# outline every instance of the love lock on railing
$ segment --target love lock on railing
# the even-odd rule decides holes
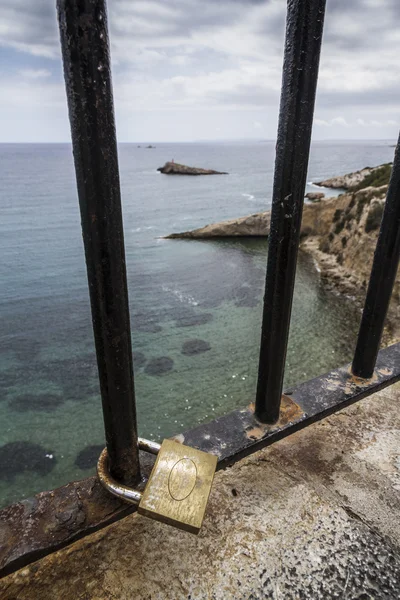
[[[154,442],[139,438],[138,445],[141,450],[157,455],[156,461],[143,492],[134,489],[119,483],[110,476],[107,449],[103,450],[98,461],[97,470],[99,479],[104,488],[115,496],[127,502],[138,505],[138,513],[195,534],[199,533],[203,520],[217,464],[217,456],[184,445],[172,440],[164,440],[161,445]]]

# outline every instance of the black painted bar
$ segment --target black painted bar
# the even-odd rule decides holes
[[[129,485],[138,482],[140,475],[138,451],[130,326],[117,149],[112,91],[106,8],[105,0],[58,0],[57,5],[70,121],[88,279],[107,446],[113,474],[116,479]]]
[[[385,320],[389,305],[398,268],[400,255],[400,135],[394,157],[393,167],[389,185],[370,278],[352,367],[353,373],[359,377],[368,378],[372,377],[380,345]]]
[[[274,423],[279,417],[279,413],[290,321],[301,222],[309,154],[325,7],[325,0],[288,0],[288,7],[283,75],[277,143],[267,269],[256,401],[256,414],[262,422]]]

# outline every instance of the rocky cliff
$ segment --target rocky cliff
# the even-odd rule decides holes
[[[363,304],[368,283],[387,190],[387,184],[376,188],[368,187],[355,192],[344,194],[334,199],[309,208],[322,208],[318,216],[316,209],[312,222],[303,221],[301,248],[312,254],[317,263],[326,286],[339,292],[352,296],[359,305]],[[386,342],[400,340],[400,278],[398,274],[396,281],[387,318]]]
[[[340,176],[338,176],[319,182],[314,182],[314,184],[323,187],[338,189],[351,190],[355,191],[365,187],[378,187],[388,182],[391,170],[392,163],[387,163],[376,167],[366,167],[358,171]]]
[[[350,191],[337,197],[324,199],[317,203],[304,205],[301,233],[301,248],[312,255],[318,265],[322,279],[327,287],[352,297],[362,306],[364,301],[385,200],[390,170],[383,164],[386,181],[385,185],[363,187],[362,182],[356,177],[352,178],[348,175],[348,181],[357,181]],[[166,237],[173,238],[203,238],[265,236],[269,235],[270,219],[270,212],[263,212],[244,217],[209,225],[193,231],[174,234]],[[386,341],[400,340],[400,279],[398,275],[396,282],[387,320]],[[374,169],[372,175],[380,181],[382,173],[378,171],[379,167]],[[362,180],[367,183],[371,175],[371,168],[368,174]]]
[[[269,235],[270,221],[270,212],[268,211],[225,221],[208,225],[204,227],[195,230],[178,233],[173,233],[166,236],[166,239],[186,238],[195,239],[220,238],[225,237],[261,237]]]

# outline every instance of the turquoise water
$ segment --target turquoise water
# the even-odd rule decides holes
[[[135,378],[140,434],[155,439],[175,434],[254,400],[267,246],[266,240],[214,241],[161,240],[158,236],[269,208],[275,144],[263,143],[159,145],[153,150],[122,144],[119,149],[133,343],[135,355]],[[1,334],[0,339],[0,505],[93,473],[96,457],[104,439],[78,209],[71,150],[68,145],[1,145],[0,150],[0,283]],[[325,292],[311,258],[300,253],[285,381],[290,386],[350,360],[353,348],[359,317],[351,301]],[[320,143],[313,146],[308,177],[311,181],[392,160],[390,142],[352,143]],[[163,176],[155,170],[172,157],[177,162],[229,171],[226,177],[183,178]],[[192,354],[193,347],[205,351]]]

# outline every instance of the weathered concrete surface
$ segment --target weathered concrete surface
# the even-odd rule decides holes
[[[208,599],[212,600],[301,599],[398,599],[400,594],[400,419],[399,415],[400,383],[389,388],[244,460],[228,470],[217,474],[203,530],[197,537],[136,515],[129,517],[0,581],[0,599],[5,600],[70,600],[151,600]]]

